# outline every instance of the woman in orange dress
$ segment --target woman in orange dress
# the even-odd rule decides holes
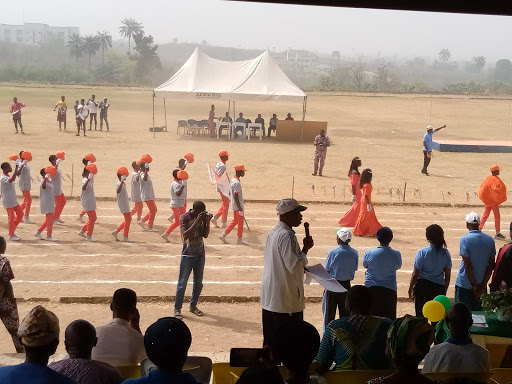
[[[362,163],[359,157],[353,157],[348,174],[351,181],[351,185],[352,199],[353,205],[345,215],[339,220],[339,225],[343,227],[353,227],[357,220],[359,213],[360,209],[361,189],[359,185],[360,181],[360,173],[358,169],[362,164]]]
[[[364,235],[376,236],[377,232],[382,226],[377,219],[371,199],[372,185],[371,186],[372,176],[372,169],[364,169],[360,179],[360,187],[362,190],[362,195],[360,201],[360,208],[359,215],[353,229],[353,234],[359,236],[366,236]]]

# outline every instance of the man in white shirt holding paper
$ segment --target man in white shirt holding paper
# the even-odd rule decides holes
[[[301,205],[294,199],[287,198],[278,202],[276,210],[279,216],[279,222],[268,234],[264,250],[264,266],[260,299],[262,310],[264,345],[269,345],[274,334],[281,325],[292,319],[303,319],[303,312],[305,308],[304,287],[304,268],[308,263],[306,254],[314,245],[313,238],[308,236],[303,239],[303,248],[301,249],[294,232],[292,228],[300,226],[302,219],[302,212],[308,208]]]

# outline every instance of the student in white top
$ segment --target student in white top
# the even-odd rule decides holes
[[[60,217],[62,213],[63,209],[66,204],[66,199],[64,194],[62,191],[62,174],[59,169],[59,165],[65,158],[65,153],[62,151],[58,151],[56,155],[52,155],[48,158],[51,164],[56,170],[56,176],[52,177],[52,181],[54,197],[55,204],[54,223],[60,225],[64,223],[64,222]]]
[[[84,167],[87,167],[89,164],[94,163],[96,162],[96,158],[94,154],[90,153],[87,153],[82,160]],[[83,215],[84,217],[86,213],[82,208],[82,210],[77,219],[79,221],[83,222]]]
[[[116,192],[118,205],[121,212],[124,216],[124,220],[112,233],[117,242],[119,241],[118,234],[121,230],[124,230],[123,235],[123,242],[131,242],[129,238],[129,230],[132,219],[130,211],[130,206],[127,192],[126,188],[125,181],[129,173],[128,169],[125,167],[120,167],[117,172],[118,181],[116,185]]]
[[[89,116],[89,107],[85,104],[85,100],[83,99],[82,98],[80,103],[76,108],[77,113],[76,117],[77,131],[78,129],[76,136],[80,136],[80,129],[83,128],[83,135],[85,138],[86,134],[85,132],[86,130],[85,124],[88,114]]]
[[[88,220],[78,233],[79,236],[86,238],[87,241],[97,241],[92,236],[94,225],[97,219],[96,211],[96,200],[94,190],[94,177],[97,172],[97,168],[95,164],[92,163],[87,165],[82,174],[83,178],[82,183],[81,201],[83,209],[88,216]]]
[[[219,237],[220,240],[227,244],[226,237],[232,230],[236,226],[238,226],[237,231],[237,238],[238,236],[237,245],[244,245],[248,244],[243,241],[244,208],[244,202],[241,184],[240,181],[240,177],[244,177],[246,171],[244,165],[237,165],[235,168],[236,175],[231,181],[230,185],[231,193],[231,199],[230,203],[234,212],[234,216],[232,221]]]
[[[18,225],[21,221],[23,217],[23,211],[18,203],[15,188],[15,181],[17,174],[17,169],[13,173],[12,167],[8,162],[1,163],[2,175],[0,178],[0,192],[2,204],[7,212],[9,232],[10,241],[19,241],[21,238],[14,233]],[[13,175],[9,176],[12,171]]]
[[[166,242],[170,242],[168,238],[174,229],[180,226],[180,216],[186,212],[185,204],[187,196],[187,185],[188,175],[187,171],[175,169],[173,172],[174,181],[171,184],[170,190],[171,194],[171,200],[170,205],[174,215],[174,221],[168,228],[161,236]]]
[[[29,224],[34,224],[34,222],[30,220],[30,213],[32,201],[31,192],[31,186],[32,182],[30,172],[30,168],[27,163],[32,160],[31,152],[27,151],[21,151],[19,157],[20,155],[20,164],[17,171],[19,179],[19,187],[22,192],[23,196],[23,201],[20,208],[24,211],[24,217],[23,222]]]
[[[212,219],[211,222],[215,227],[218,227],[217,221],[222,216],[222,228],[227,228],[227,218],[229,210],[230,197],[223,194],[218,186],[216,186],[216,190],[220,195],[222,200],[222,204],[218,211]],[[226,163],[229,159],[229,154],[225,149],[219,152],[220,161],[217,164],[215,170],[216,174],[220,177],[226,172]]]
[[[92,127],[92,123],[94,119],[95,131],[97,130],[97,112],[99,104],[99,102],[95,100],[95,96],[93,93],[92,98],[88,100],[87,106],[89,110],[90,114],[90,126],[89,131],[91,131]]]
[[[450,330],[451,336],[443,343],[433,346],[425,357],[422,373],[441,372],[460,372],[483,373],[490,371],[490,354],[486,349],[474,343],[470,337],[470,329],[473,323],[471,312],[465,304],[461,303],[456,303],[450,307],[445,320]]]
[[[149,162],[142,161],[140,164],[141,171],[140,176],[140,184],[141,198],[143,202],[145,202],[149,210],[142,220],[137,222],[141,227],[147,231],[152,232],[158,232],[158,230],[153,227],[157,211],[157,207],[155,201],[155,196],[152,181],[149,175]],[[147,221],[147,227],[145,226]]]
[[[54,242],[56,239],[52,237],[52,232],[54,220],[55,207],[54,194],[54,187],[52,183],[52,176],[54,179],[57,175],[55,167],[49,166],[40,170],[40,174],[42,178],[40,182],[40,209],[42,214],[45,215],[45,219],[35,234],[35,237],[43,240],[42,233],[46,228],[47,235],[46,240]]]
[[[132,216],[137,213],[137,222],[141,221],[142,219],[143,203],[141,198],[140,175],[140,164],[139,166],[135,160],[132,164],[133,172],[132,170],[130,181],[131,188],[130,193],[131,201],[135,204],[130,213],[131,217]]]

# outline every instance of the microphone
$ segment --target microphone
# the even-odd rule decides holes
[[[306,238],[307,237],[309,238],[310,237],[309,224],[310,223],[306,222],[304,224]]]

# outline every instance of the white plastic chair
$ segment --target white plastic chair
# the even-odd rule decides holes
[[[250,133],[251,129],[255,129],[254,130],[258,129],[259,131],[260,140],[262,140],[263,134],[262,124],[260,123],[249,123],[248,126],[248,132],[247,139],[250,140]]]
[[[227,129],[228,133],[228,138],[231,139],[232,135],[232,130],[231,123],[227,122],[216,122],[217,138],[218,139],[220,139],[222,129]]]
[[[234,138],[234,134],[237,128],[240,127],[242,128],[243,135],[245,136],[244,139],[246,138],[247,134],[247,132],[246,123],[239,122],[235,122],[234,124],[233,122],[231,133],[231,138]]]

